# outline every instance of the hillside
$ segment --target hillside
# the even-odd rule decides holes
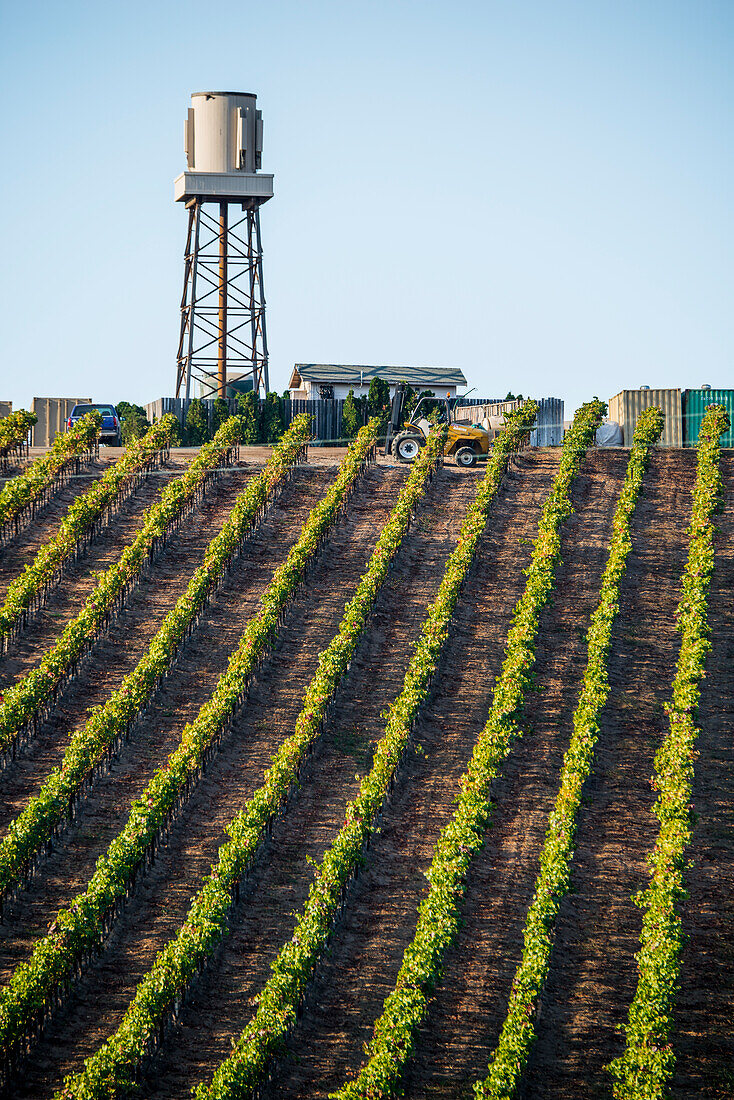
[[[647,883],[646,859],[658,832],[650,782],[680,645],[675,623],[696,472],[696,451],[653,450],[631,526],[632,547],[621,587],[609,664],[610,693],[578,824],[570,890],[562,901],[523,1094],[538,1099],[612,1096],[606,1065],[623,1051],[623,1026],[638,978],[634,960],[643,916],[631,897]],[[458,785],[490,706],[515,605],[524,588],[540,514],[559,468],[560,449],[526,450],[513,458],[494,499],[454,614],[435,677],[359,874],[351,883],[296,1023],[261,1095],[325,1098],[355,1073],[413,935],[435,843],[453,813]],[[8,1067],[7,1096],[46,1099],[118,1028],[138,985],[179,927],[227,837],[228,824],[254,794],[280,745],[294,731],[304,693],[406,485],[407,469],[381,460],[365,467],[279,617],[277,636],[263,653],[245,696],[161,828],[160,838],[105,924],[104,944],[82,958],[76,977],[57,991],[42,1028]],[[183,999],[142,1068],[142,1095],[173,1100],[212,1076],[252,1017],[256,998],[307,897],[317,866],[342,824],[383,734],[385,711],[399,694],[416,643],[483,473],[445,464],[426,485],[325,717],[322,730],[241,885],[228,919],[229,934]],[[522,717],[524,729],[492,791],[493,813],[483,847],[470,866],[462,920],[402,1081],[408,1098],[469,1098],[497,1043],[521,951],[523,928],[586,663],[586,633],[597,598],[630,451],[591,449],[573,480],[553,598],[540,612],[534,674]],[[90,774],[69,821],[59,828],[4,903],[0,931],[0,984],[6,985],[63,908],[85,889],[97,863],[212,694],[247,624],[338,470],[325,452],[297,467],[262,512],[154,694],[107,764]],[[734,454],[723,451],[724,509],[719,518],[709,610],[712,645],[702,686],[694,799],[696,819],[683,915],[686,942],[672,1041],[677,1060],[672,1096],[732,1096],[734,1053],[730,1021],[734,990],[734,765],[731,733],[734,701]],[[243,490],[263,469],[250,455],[209,487],[154,558],[83,662],[1,775],[0,838],[67,751],[70,736],[119,688],[144,654]],[[63,577],[0,663],[4,691],[36,664],[94,588],[94,573],[119,557],[161,489],[152,476]],[[75,485],[2,552],[0,581],[7,583],[52,533]],[[172,478],[184,468],[177,459],[165,469]]]

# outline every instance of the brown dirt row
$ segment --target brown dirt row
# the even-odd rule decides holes
[[[719,531],[715,545],[715,569],[709,597],[709,620],[713,648],[708,657],[697,721],[701,732],[697,747],[693,801],[698,818],[689,855],[693,865],[686,877],[689,896],[682,909],[684,933],[689,937],[682,959],[682,984],[675,1015],[675,1027],[672,1039],[678,1061],[672,1094],[677,1100],[696,1096],[710,1100],[730,1100],[734,1095],[734,1028],[731,1021],[734,1002],[734,862],[731,854],[734,823],[734,454],[725,451],[721,457],[724,480],[724,510],[718,521]]]
[[[153,961],[155,954],[178,928],[225,835],[224,828],[259,782],[274,750],[292,730],[301,699],[320,652],[335,633],[347,599],[355,587],[407,472],[371,467],[350,501],[346,521],[339,525],[312,568],[300,596],[292,603],[275,653],[263,666],[249,699],[191,799],[172,826],[166,847],[159,851],[154,867],[138,881],[136,892],[98,960],[93,963],[67,1007],[60,1012],[35,1052],[17,1094],[39,1098],[52,1092],[64,1074],[81,1067],[81,1063],[117,1025],[137,984]],[[179,733],[184,721],[192,717],[205,692],[198,687],[210,677],[210,650],[216,649],[220,668],[249,617],[238,604],[236,576],[210,615],[208,629],[187,652],[145,724],[151,735],[145,739],[159,762],[173,746],[169,729]],[[289,530],[297,538],[312,487],[329,483],[335,471],[327,466],[301,470],[301,499],[291,497]],[[118,775],[125,784],[124,802],[140,787],[139,773],[150,770],[139,755]],[[91,802],[86,822],[90,833],[108,828],[99,808],[105,805],[98,797]],[[269,561],[270,547],[261,544],[258,557]]]
[[[0,774],[0,830],[2,834],[49,771],[60,763],[72,732],[85,723],[89,707],[103,703],[139,661],[165,616],[186,587],[208,543],[222,527],[238,494],[242,492],[255,468],[251,467],[229,471],[210,487],[202,503],[182,523],[128,597],[127,604],[106,635],[98,639],[89,658],[83,662],[75,679],[63,686],[52,711],[32,740]],[[58,620],[71,618],[94,581],[89,570],[99,567],[101,554],[108,562],[118,557],[125,544],[134,537],[134,527],[146,505],[148,491],[156,492],[153,486],[143,488],[136,498],[126,524],[102,537],[67,577],[63,586],[54,594],[26,634],[16,641],[1,665],[4,675],[13,666],[15,673],[33,668],[59,632]]]
[[[73,478],[60,488],[43,509],[38,512],[31,522],[18,533],[7,545],[0,549],[0,604],[4,599],[9,585],[22,570],[25,565],[31,562],[39,550],[49,539],[55,535],[68,509],[76,498],[86,492],[103,473],[109,464],[101,460],[92,463],[85,472]],[[0,480],[0,488],[5,483]]]
[[[132,496],[127,499],[106,527],[75,563],[71,564],[59,581],[44,607],[37,612],[26,630],[12,642],[0,661],[0,690],[5,690],[16,680],[36,666],[43,653],[51,646],[70,620],[75,617],[96,583],[93,573],[103,571],[118,559],[125,546],[135,538],[146,510],[157,502],[162,490],[171,477],[183,472],[187,463],[183,461],[153,472]],[[8,584],[35,555],[42,544],[55,533],[73,497],[65,498],[63,509],[54,512],[52,526],[34,524],[15,541],[28,539],[8,567],[6,579]],[[66,486],[55,500],[60,500],[70,486]],[[5,572],[5,554],[0,552],[0,558]],[[92,481],[84,479],[84,489],[88,488]],[[15,542],[9,550],[15,552]]]
[[[655,797],[649,781],[653,768],[653,756],[667,729],[663,705],[669,696],[679,647],[674,618],[687,551],[685,532],[691,511],[691,490],[695,476],[695,452],[659,451],[653,455],[633,522],[633,546],[623,584],[609,667],[611,694],[604,713],[593,773],[585,792],[586,805],[580,815],[571,891],[562,904],[548,982],[543,998],[538,1037],[527,1075],[526,1094],[535,1098],[609,1097],[610,1081],[604,1067],[623,1050],[623,1037],[616,1029],[625,1019],[638,977],[633,956],[639,945],[641,913],[630,897],[648,882],[645,859],[657,835],[658,823],[650,811]]]
[[[420,566],[407,599],[402,577],[396,589],[385,591],[376,612],[375,625],[352,667],[348,685],[329,721],[322,743],[313,758],[301,792],[273,836],[266,863],[257,870],[226,948],[182,1017],[177,1031],[153,1066],[145,1087],[156,1083],[155,1096],[184,1096],[192,1085],[212,1072],[227,1053],[230,1038],[238,1033],[252,1014],[251,998],[266,980],[271,959],[293,928],[294,912],[302,903],[313,875],[306,858],[319,859],[343,820],[345,801],[356,793],[358,777],[368,770],[372,749],[383,730],[382,710],[398,695],[414,642],[425,616],[426,605],[436,591],[453,541],[435,543],[433,514],[421,536],[426,548],[415,543],[409,550]],[[539,462],[534,458],[523,461],[523,472],[510,478],[490,521],[491,530],[474,578],[467,584],[440,689],[467,699],[477,691],[488,691],[481,674],[484,630],[493,600],[477,600],[482,583],[475,580],[491,570],[500,589],[516,569],[509,563],[516,553],[516,538],[508,537],[507,529],[524,531],[522,510],[517,509],[516,489],[523,484],[525,501],[541,500],[557,467],[554,456]],[[452,470],[452,496],[443,505],[459,511],[451,526],[454,536],[467,501],[459,501],[468,486],[466,475]],[[321,984],[310,1000],[332,1021],[341,1019],[344,1006],[322,1001]],[[312,1095],[313,1081],[299,1082],[300,1095]],[[288,1087],[279,1077],[278,1091]],[[443,770],[437,781],[444,785]],[[480,638],[478,651],[472,644]]]
[[[287,1054],[276,1069],[272,1095],[325,1097],[360,1066],[363,1046],[397,975],[404,951],[414,934],[417,905],[427,889],[425,876],[439,832],[453,811],[458,780],[467,765],[476,736],[486,720],[495,676],[499,671],[512,611],[526,581],[522,571],[529,561],[540,511],[556,467],[549,463],[527,472],[500,504],[497,521],[491,522],[484,540],[483,559],[464,592],[441,683],[415,734],[425,753],[413,755],[383,820],[381,833],[368,854],[366,871],[359,878],[306,1014],[294,1032]],[[550,621],[563,624],[564,644],[539,651],[538,683],[548,687],[540,708],[532,700],[528,720],[536,727],[517,753],[507,781],[507,804],[512,810],[527,792],[533,808],[542,793],[542,780],[562,751],[554,719],[563,685],[576,676],[577,632],[585,617],[586,577],[595,575],[608,521],[608,500],[616,491],[620,473],[589,459],[573,490],[576,513],[564,535],[565,566],[559,579],[559,598],[544,616],[544,638]],[[420,1037],[420,1048],[427,1041],[431,1050],[418,1061],[407,1084],[413,1095],[452,1095],[452,1084],[481,1038],[484,990],[481,971],[478,975],[471,950],[472,1005],[462,995],[461,985],[446,984],[447,1005],[440,1005],[429,1034]],[[519,911],[515,881],[535,837],[522,835],[516,824],[508,828],[510,905],[502,905],[504,933],[506,912]],[[474,948],[490,922],[486,914],[471,938]],[[478,905],[471,896],[466,918],[478,917]],[[503,884],[489,895],[490,905],[502,896]],[[527,806],[522,821],[527,835]],[[453,1028],[460,1018],[459,1035]]]
[[[446,467],[420,513],[417,525],[406,539],[385,588],[381,591],[370,627],[355,656],[347,682],[328,721],[323,736],[302,777],[301,788],[274,832],[267,852],[250,881],[225,947],[199,988],[159,1060],[154,1063],[143,1087],[152,1094],[173,1097],[188,1095],[189,1089],[213,1070],[229,1050],[230,1036],[237,1034],[252,1013],[250,999],[263,984],[272,956],[292,931],[294,912],[302,903],[313,875],[309,859],[318,860],[344,819],[345,801],[356,792],[359,777],[368,770],[372,750],[383,729],[381,714],[399,692],[416,637],[425,618],[427,603],[433,598],[468,504],[476,492],[476,477]]]
[[[7,981],[15,966],[31,951],[35,936],[52,920],[59,909],[84,888],[99,857],[126,822],[131,801],[140,796],[153,775],[179,743],[182,727],[195,717],[204,701],[210,696],[246,624],[257,609],[262,592],[290,548],[311,508],[322,499],[334,470],[300,468],[256,532],[179,657],[175,667],[121,751],[110,773],[97,779],[74,823],[56,843],[54,854],[42,862],[32,882],[7,909],[0,933],[0,984]],[[96,662],[89,671],[98,691],[109,693]],[[189,556],[187,569],[190,574],[197,565],[198,554]],[[31,774],[30,759],[23,775],[25,789]],[[118,669],[105,669],[107,679]],[[40,765],[40,754],[35,755],[33,764]],[[53,753],[63,747],[54,742]],[[33,778],[41,780],[41,770]]]

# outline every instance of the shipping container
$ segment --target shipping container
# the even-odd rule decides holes
[[[12,405],[12,401],[0,401],[0,419],[8,416],[13,412]]]
[[[734,447],[734,389],[696,389],[685,391],[683,399],[684,431],[684,446],[692,446],[697,443],[701,423],[708,405],[716,404],[725,406],[730,420],[730,428],[721,438],[721,446],[729,448]]]
[[[92,398],[86,397],[77,398],[32,398],[31,411],[39,418],[36,424],[32,429],[32,446],[50,446],[57,435],[65,430],[66,422],[75,404],[91,403]]]
[[[661,407],[664,417],[664,425],[660,445],[666,447],[681,447],[683,443],[682,414],[682,398],[681,389],[669,389],[649,389],[623,390],[609,400],[609,419],[618,423],[622,429],[625,447],[631,447],[635,428],[640,412],[651,406]]]

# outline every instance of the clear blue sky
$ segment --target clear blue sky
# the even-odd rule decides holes
[[[143,402],[173,393],[186,218],[172,196],[173,180],[183,169],[182,129],[191,91],[211,89],[255,91],[265,119],[263,170],[274,172],[276,193],[262,214],[272,385],[283,390],[294,361],[458,365],[482,395],[513,391],[565,398],[568,410],[593,394],[606,398],[627,386],[734,386],[733,265],[734,128],[732,124],[734,9],[732,0],[427,2],[164,2],[27,2],[5,6],[0,31],[3,148],[2,379],[0,398],[27,405],[33,396],[81,395]]]

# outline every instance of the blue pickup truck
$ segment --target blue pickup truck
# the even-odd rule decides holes
[[[98,411],[102,417],[102,424],[100,434],[101,442],[118,447],[122,445],[121,432],[122,421],[113,405],[100,403],[87,403],[74,405],[66,424],[67,430],[71,429],[74,423],[86,414],[94,410]]]

